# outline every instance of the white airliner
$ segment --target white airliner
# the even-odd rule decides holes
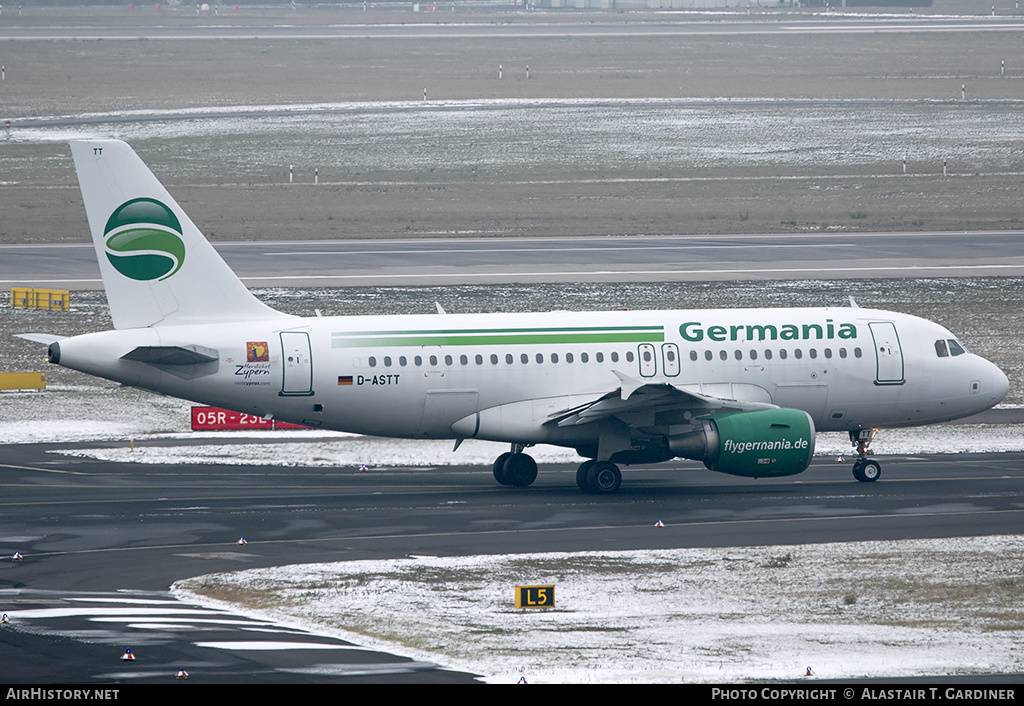
[[[747,477],[775,477],[800,473],[810,465],[816,431],[847,431],[860,455],[852,470],[859,481],[875,481],[880,465],[866,456],[874,429],[946,422],[982,411],[1001,401],[1008,390],[1008,378],[993,364],[967,351],[946,328],[915,316],[856,307],[820,308],[521,313],[409,315],[299,318],[277,312],[256,300],[129,146],[116,140],[72,142],[71,146],[115,330],[63,338],[36,333],[24,336],[49,345],[50,362],[136,387],[237,411],[317,427],[379,436],[434,439],[481,439],[510,443],[493,465],[494,478],[505,485],[529,486],[537,476],[537,463],[523,450],[538,443],[574,448],[585,460],[578,468],[577,483],[584,492],[613,493],[622,482],[618,464],[648,464],[679,457],[701,461],[711,470]]]

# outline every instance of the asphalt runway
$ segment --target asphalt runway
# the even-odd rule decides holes
[[[884,478],[874,485],[853,481],[849,466],[820,458],[799,478],[754,481],[710,473],[692,464],[673,463],[627,470],[621,491],[610,497],[582,495],[576,487],[574,466],[546,467],[528,490],[496,486],[488,468],[386,468],[364,473],[349,469],[113,464],[49,454],[58,444],[0,446],[3,472],[0,518],[0,611],[13,615],[13,623],[3,626],[7,683],[167,683],[184,667],[193,683],[263,683],[468,682],[472,677],[290,628],[175,603],[166,591],[174,580],[215,572],[300,563],[429,555],[736,546],[1014,534],[1024,521],[1024,455],[1016,453],[882,458]],[[118,660],[127,647],[138,657],[132,664]],[[250,649],[259,641],[276,643],[268,649]]]
[[[384,25],[363,24],[354,16],[352,24],[309,25],[299,24],[280,24],[272,26],[230,26],[219,22],[211,26],[169,27],[159,25],[131,27],[0,27],[0,39],[31,41],[101,40],[108,41],[168,40],[291,39],[311,40],[334,39],[486,38],[635,37],[664,36],[837,34],[980,31],[985,32],[1022,31],[1024,20],[1014,16],[905,17],[832,14],[808,19],[776,18],[767,15],[751,20],[738,15],[721,15],[714,21],[679,22],[677,18],[666,21],[651,16],[633,22],[604,14],[600,20],[557,17],[547,13],[519,16],[516,24],[493,22],[477,16],[427,14],[403,16],[411,21]],[[453,20],[450,24],[434,23],[438,19]]]
[[[216,243],[217,250],[248,286],[336,286],[425,285],[571,281],[588,282],[749,280],[766,279],[1015,276],[1024,272],[1024,259],[1019,244],[1024,233],[1020,231],[964,232],[699,236],[620,236],[557,238],[448,239],[373,241],[253,242]],[[57,245],[0,245],[0,286],[100,289],[99,271],[91,243]]]

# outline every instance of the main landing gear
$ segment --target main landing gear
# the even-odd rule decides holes
[[[621,484],[621,473],[617,465],[608,461],[588,460],[581,464],[577,470],[576,479],[577,485],[583,492],[595,494],[610,494],[616,492]]]
[[[523,453],[525,445],[513,443],[511,451],[499,455],[495,461],[492,470],[495,480],[502,485],[520,487],[528,487],[536,480],[538,472],[536,461],[527,454]],[[594,494],[610,494],[618,491],[622,480],[620,470],[616,464],[606,461],[588,460],[579,466],[576,476],[577,485],[584,492]]]
[[[493,476],[500,484],[519,487],[526,487],[530,485],[536,480],[538,472],[536,461],[530,456],[522,452],[525,446],[514,444],[512,452],[507,452],[498,456],[493,465]]]
[[[857,449],[858,457],[853,466],[853,475],[859,482],[875,482],[880,478],[881,474],[880,464],[876,461],[866,457],[870,452],[868,448],[871,442],[877,433],[877,429],[863,429],[859,430],[851,430],[849,433],[852,444]]]

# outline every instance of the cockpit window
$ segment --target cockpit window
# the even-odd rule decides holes
[[[947,345],[945,340],[940,339],[935,341],[935,347],[936,353],[938,357],[948,357],[949,355]]]
[[[956,356],[966,354],[966,350],[954,339],[949,339],[948,341],[949,351],[952,356]]]

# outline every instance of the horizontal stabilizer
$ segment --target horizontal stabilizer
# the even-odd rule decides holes
[[[17,337],[34,342],[48,345],[67,337],[41,333],[22,333],[20,334],[15,334]]]
[[[132,360],[153,365],[166,366],[172,366],[193,365],[214,362],[219,359],[219,350],[196,345],[187,346],[144,346],[138,347],[121,357],[126,360]]]

